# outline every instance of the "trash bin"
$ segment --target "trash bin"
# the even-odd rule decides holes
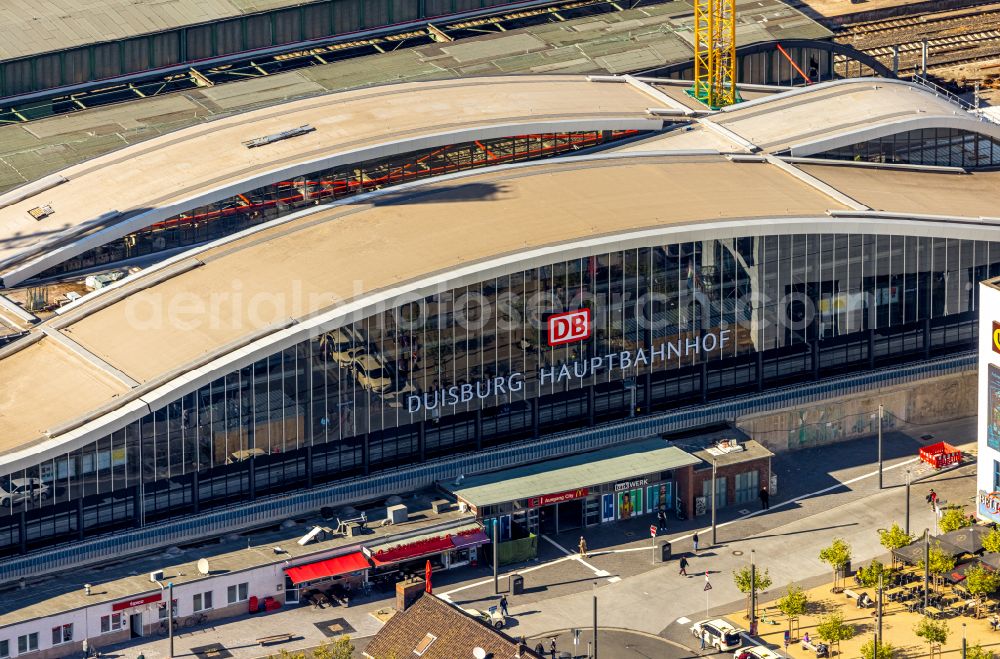
[[[666,563],[671,559],[672,553],[671,543],[665,538],[656,538],[656,544],[657,548],[656,553],[656,561],[659,563]]]
[[[522,575],[518,574],[514,574],[510,576],[510,583],[509,590],[512,595],[519,595],[523,594],[524,588],[524,579]]]

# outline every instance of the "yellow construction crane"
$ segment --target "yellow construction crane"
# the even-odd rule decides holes
[[[694,0],[694,7],[694,86],[690,94],[713,109],[736,103],[739,99],[736,87],[735,22],[735,0]]]

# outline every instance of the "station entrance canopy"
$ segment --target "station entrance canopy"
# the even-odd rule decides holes
[[[589,487],[612,482],[624,483],[639,475],[670,471],[697,464],[700,460],[677,447],[669,445],[662,439],[652,439],[593,452],[584,453],[465,479],[459,488],[448,482],[439,484],[476,511],[484,507],[512,501],[538,499],[537,505],[545,505],[576,497],[561,495],[580,491],[582,496],[586,496]]]

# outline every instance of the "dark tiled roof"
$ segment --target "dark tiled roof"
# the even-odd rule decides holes
[[[491,659],[513,659],[517,654],[517,642],[510,637],[467,615],[457,608],[433,596],[423,595],[408,609],[393,616],[367,646],[365,656],[377,659],[417,659],[413,649],[429,633],[437,637],[420,659],[473,659],[473,648],[482,647]],[[540,659],[539,655],[525,647],[519,655],[526,659]]]

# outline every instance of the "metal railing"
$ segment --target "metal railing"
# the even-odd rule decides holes
[[[939,96],[943,96],[949,101],[956,104],[980,120],[991,123],[1000,124],[999,122],[988,114],[983,112],[981,108],[957,95],[932,81],[921,74],[914,73],[912,77],[912,81]]]
[[[539,440],[526,440],[495,449],[454,457],[442,458],[407,467],[389,470],[366,477],[352,478],[307,490],[229,506],[209,512],[72,543],[0,562],[0,583],[43,575],[114,557],[120,557],[276,523],[288,518],[311,513],[325,506],[334,507],[421,489],[439,481],[452,480],[458,476],[498,470],[578,452],[598,449],[659,434],[680,431],[733,420],[740,416],[770,411],[977,368],[977,355],[973,351],[925,362],[776,389],[769,391],[553,435]]]

